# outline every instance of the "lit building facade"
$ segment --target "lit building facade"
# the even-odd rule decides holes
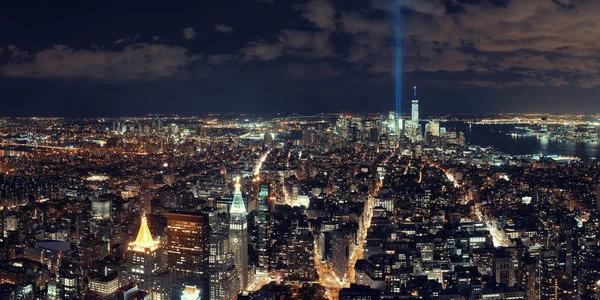
[[[258,261],[257,272],[262,273],[267,273],[269,268],[269,253],[270,231],[268,216],[269,212],[268,199],[269,190],[267,185],[262,185],[260,189],[258,201],[258,209],[257,214],[258,226],[257,224],[258,230],[257,248],[258,252]]]
[[[194,286],[205,292],[205,275],[208,262],[207,248],[208,234],[208,222],[207,218],[204,214],[196,213],[167,213],[167,225],[168,229],[167,242],[168,265],[173,274],[173,293],[174,297],[181,297],[183,291],[186,286]]]
[[[440,123],[437,121],[431,121],[428,123],[428,127],[427,130],[428,134],[432,136],[439,137],[440,135]]]
[[[90,291],[97,294],[102,297],[113,296],[115,291],[119,288],[118,276],[111,276],[109,277],[103,277],[89,278],[88,287]],[[116,271],[114,274],[116,275]]]
[[[200,294],[200,289],[199,289],[195,286],[185,286],[182,292],[181,293],[180,299],[183,300],[199,300],[201,299]]]
[[[419,120],[419,102],[416,97],[416,85],[414,88],[414,96],[412,102],[411,117],[411,121],[412,119],[413,123],[417,123]]]
[[[237,270],[240,286],[240,290],[244,290],[247,286],[248,282],[248,235],[247,212],[243,197],[241,191],[241,185],[236,182],[232,205],[230,209],[230,228],[229,235],[230,247],[234,255],[234,263]]]
[[[209,240],[209,284],[210,300],[225,300],[236,299],[239,293],[239,286],[237,270],[233,263],[233,254],[229,248],[229,241],[226,235],[213,235]]]
[[[144,215],[141,221],[141,225],[136,238],[133,242],[129,243],[126,255],[125,262],[121,267],[119,276],[121,287],[129,283],[134,283],[138,285],[140,289],[148,291],[153,299],[161,300],[168,299],[171,292],[171,274],[163,266],[162,250],[160,247],[160,242],[154,240],[148,227],[147,219]]]
[[[419,100],[417,100],[416,95],[416,85],[414,88],[414,96],[412,102],[411,111],[411,115],[410,130],[407,131],[408,135],[412,140],[419,139],[421,134],[419,128]]]

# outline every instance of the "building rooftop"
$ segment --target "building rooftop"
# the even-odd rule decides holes
[[[143,252],[147,250],[153,251],[157,249],[159,245],[159,241],[154,241],[149,229],[146,216],[142,216],[140,228],[137,235],[136,240],[129,245],[129,249],[134,251]]]

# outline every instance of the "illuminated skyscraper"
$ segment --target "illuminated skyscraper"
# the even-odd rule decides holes
[[[237,270],[240,286],[240,290],[244,290],[247,286],[248,282],[248,235],[247,212],[243,197],[242,196],[240,183],[236,181],[233,201],[230,210],[230,223],[229,232],[230,248],[234,255],[234,263]]]
[[[260,189],[258,201],[258,209],[257,214],[258,226],[257,224],[258,232],[257,246],[258,254],[258,263],[257,272],[262,273],[267,273],[269,264],[269,252],[270,228],[268,218],[269,209],[268,202],[268,197],[269,191],[267,185],[262,185]]]
[[[414,123],[417,123],[419,119],[419,102],[416,97],[416,85],[414,88],[414,93],[412,102],[411,119]]]
[[[437,121],[430,121],[428,124],[428,126],[427,131],[429,135],[437,137],[440,136],[440,123]]]
[[[209,240],[209,282],[210,300],[227,300],[236,299],[239,293],[239,286],[237,270],[233,263],[233,254],[229,248],[229,242],[227,236],[223,235],[213,235]]]
[[[394,135],[396,134],[398,127],[398,122],[396,118],[396,113],[394,112],[389,112],[387,123],[387,129],[389,134]],[[398,120],[401,120],[399,117]]]
[[[314,239],[308,228],[302,229],[299,226],[293,233],[287,248],[287,254],[289,271],[289,275],[296,278],[313,279],[316,277],[314,262]]]
[[[185,286],[196,286],[206,293],[205,277],[208,260],[207,246],[208,238],[208,221],[205,215],[200,213],[167,213],[167,220],[168,231],[167,238],[168,267],[173,271],[173,296],[180,297]]]
[[[419,128],[419,102],[416,98],[416,85],[413,90],[414,92],[412,103],[411,116],[411,124],[410,129],[407,133],[410,138],[414,141],[414,140],[418,140],[421,136],[422,134]]]
[[[264,134],[263,145],[270,148],[271,147],[273,146],[273,136],[272,134],[267,132],[267,133]]]
[[[168,299],[171,291],[171,273],[162,266],[163,262],[162,251],[160,248],[160,242],[154,240],[149,230],[146,216],[142,216],[141,224],[135,241],[129,243],[126,255],[125,262],[121,267],[119,278],[121,287],[129,283],[134,283],[138,285],[140,289],[148,291],[151,295],[152,299],[163,300]]]

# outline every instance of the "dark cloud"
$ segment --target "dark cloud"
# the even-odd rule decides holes
[[[432,82],[479,86],[562,86],[571,85],[588,88],[600,83],[600,5],[600,1],[564,0],[402,0],[404,73],[427,73]],[[230,47],[226,51],[197,49],[192,50],[176,44],[147,44],[138,42],[137,37],[109,39],[124,49],[108,50],[101,47],[75,50],[73,46],[56,45],[51,48],[28,52],[20,50],[16,44],[7,46],[13,60],[0,67],[4,76],[15,77],[74,77],[127,79],[177,77],[183,74],[199,60],[199,53],[209,53],[204,61],[215,68],[219,67],[254,62],[272,66],[282,66],[294,76],[315,71],[315,77],[338,76],[338,69],[330,66],[342,66],[345,71],[363,75],[394,77],[396,0],[370,0],[350,5],[346,1],[311,0],[298,4],[279,2],[275,5],[258,5],[265,10],[280,5],[296,17],[267,33],[247,31],[232,20],[223,20],[231,25],[218,24],[212,29],[217,32],[236,32],[228,37],[244,32],[247,39],[239,43],[219,42]],[[199,37],[194,27],[186,27],[180,30],[185,40],[193,40]],[[169,41],[152,34],[152,42]],[[276,1],[259,0],[258,2],[271,3]]]
[[[233,27],[222,24],[216,24],[213,30],[217,32],[228,33],[233,31]]]
[[[149,80],[159,78],[186,78],[189,74],[188,67],[194,62],[199,60],[200,56],[190,55],[187,49],[180,47],[156,44],[137,43],[126,46],[120,51],[114,51],[98,49],[93,50],[85,49],[76,50],[64,45],[55,45],[51,48],[40,51],[33,56],[18,62],[12,62],[0,67],[1,74],[6,77],[35,78],[84,78],[118,80]]]
[[[507,85],[552,86],[577,85],[583,87],[593,86],[598,80],[600,69],[600,45],[595,42],[600,39],[600,28],[597,17],[600,13],[600,2],[571,0],[483,1],[456,1],[406,0],[401,2],[405,10],[403,15],[404,59],[405,72],[428,71],[465,72],[473,77],[492,72],[510,72],[517,69],[530,71],[517,82],[499,81],[484,84],[499,86]],[[372,72],[393,72],[394,44],[389,42],[394,32],[394,0],[371,0],[371,8],[386,12],[386,16],[373,19],[364,11],[342,12],[340,20],[344,31],[353,36],[354,42],[347,54],[347,61],[365,66]],[[481,87],[481,80],[474,78],[468,82],[478,82]]]
[[[128,37],[120,38],[114,41],[113,43],[115,44],[130,43],[136,42],[139,40],[140,36],[141,35],[137,34],[131,37]]]
[[[321,31],[306,31],[285,29],[279,32],[276,36],[274,42],[265,42],[264,40],[248,43],[241,51],[242,57],[246,59],[268,60],[272,60],[283,56],[309,59],[320,58],[330,58],[336,55],[328,33]]]
[[[335,16],[336,12],[331,2],[327,0],[311,0],[305,4],[301,4],[293,6],[298,10],[301,11],[303,17],[321,29],[329,30],[333,30],[335,27]]]
[[[190,27],[186,27],[181,30],[183,35],[184,39],[188,40],[192,40],[196,38],[197,34],[196,30],[194,28]]]
[[[18,59],[24,57],[25,57],[28,55],[27,51],[24,51],[20,50],[18,46],[11,44],[7,45],[7,47],[8,50],[11,54],[11,58],[14,59]]]
[[[263,41],[255,41],[247,44],[241,51],[242,57],[246,59],[259,60],[272,60],[282,56],[283,52],[283,45],[280,43],[275,44],[267,43]]]
[[[213,65],[219,66],[235,61],[239,59],[239,55],[235,54],[218,54],[216,55],[211,55],[207,56],[207,60],[208,64]]]
[[[292,63],[286,66],[289,74],[292,79],[301,80],[315,80],[319,79],[336,77],[341,75],[342,71],[327,63]]]

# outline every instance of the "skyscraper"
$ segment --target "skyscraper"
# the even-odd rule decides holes
[[[397,131],[399,120],[401,123],[401,119],[399,116],[397,122],[396,113],[394,112],[389,112],[387,123],[388,131],[390,134],[395,135]]]
[[[346,228],[340,228],[332,231],[332,254],[331,263],[334,274],[340,279],[338,280],[343,280],[346,274],[346,272],[350,255],[354,249],[355,242],[356,238],[356,233],[351,231]]]
[[[262,273],[267,273],[269,265],[269,250],[270,230],[268,218],[269,209],[268,202],[268,197],[269,191],[267,185],[262,185],[260,189],[258,201],[258,209],[257,214],[258,226],[257,224],[258,232],[257,244],[258,256],[258,263],[257,272]]]
[[[141,220],[141,224],[135,241],[129,243],[126,255],[125,262],[121,267],[119,277],[121,287],[130,283],[134,283],[138,285],[140,289],[148,291],[151,295],[152,299],[159,299],[164,300],[169,298],[171,286],[171,274],[163,266],[163,253],[160,248],[160,242],[154,240],[149,230],[146,216],[144,215]]]
[[[287,249],[287,254],[289,270],[289,274],[295,278],[314,279],[316,275],[314,264],[314,238],[308,229],[302,229],[298,226],[293,234]]]
[[[419,102],[417,99],[416,95],[416,91],[417,87],[415,85],[414,88],[414,93],[412,102],[411,119],[414,123],[417,123],[419,119]]]
[[[430,121],[428,124],[428,126],[427,131],[429,135],[437,137],[440,136],[440,123],[437,121]]]
[[[241,191],[241,186],[239,182],[236,182],[233,200],[230,210],[230,229],[229,233],[230,247],[234,255],[234,262],[237,270],[240,286],[240,290],[244,290],[248,283],[248,236],[247,211]]]
[[[199,287],[206,295],[205,275],[208,262],[207,246],[208,236],[208,222],[206,216],[200,213],[167,213],[167,225],[168,229],[167,242],[168,264],[173,273],[173,296],[179,297],[186,285]]]
[[[234,265],[233,260],[233,253],[230,251],[228,238],[224,235],[215,235],[210,237],[209,242],[209,282],[210,300],[225,300],[236,299],[239,292],[239,286],[237,270]]]
[[[412,127],[410,131],[411,132],[408,132],[409,137],[414,141],[420,138],[422,134],[419,128],[419,102],[416,98],[416,87],[415,85],[413,92],[414,90],[413,101],[412,99],[411,119]]]

